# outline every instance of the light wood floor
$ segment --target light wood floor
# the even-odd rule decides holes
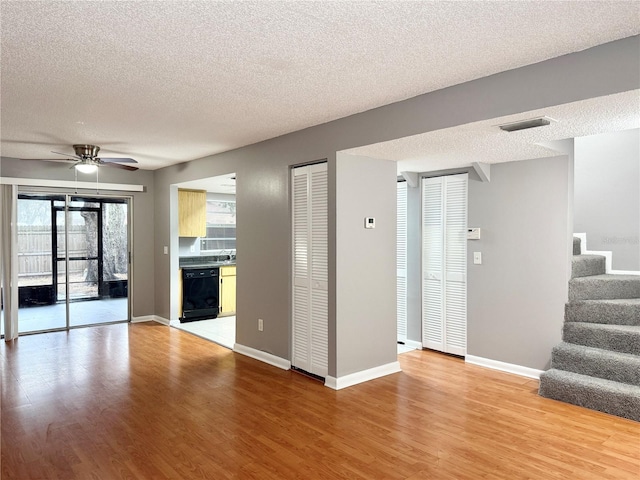
[[[465,364],[459,359],[420,350],[399,356],[403,372],[337,392],[299,374],[274,368],[174,328],[151,323],[115,325],[20,337],[15,343],[2,344],[1,479],[83,479],[340,479],[638,479],[640,475],[640,424],[536,396],[537,382]]]

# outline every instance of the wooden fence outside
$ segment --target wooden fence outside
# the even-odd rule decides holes
[[[18,274],[20,278],[51,276],[53,271],[52,266],[52,235],[51,226],[19,226],[17,243],[18,249]],[[87,254],[87,244],[84,226],[71,226],[68,233],[70,252],[70,256],[82,256]],[[86,261],[70,262],[70,273],[80,273],[86,268]],[[58,238],[58,257],[65,257],[65,237],[63,232]]]

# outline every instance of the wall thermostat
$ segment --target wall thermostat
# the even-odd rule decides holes
[[[481,228],[477,227],[471,227],[467,229],[467,239],[470,240],[479,240],[481,237]]]
[[[365,225],[364,225],[366,229],[371,229],[375,228],[375,218],[373,217],[365,217]]]

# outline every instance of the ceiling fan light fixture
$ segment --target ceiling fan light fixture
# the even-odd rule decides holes
[[[97,171],[97,165],[84,163],[79,163],[75,165],[76,170],[77,170],[82,173],[87,174],[93,173]]]

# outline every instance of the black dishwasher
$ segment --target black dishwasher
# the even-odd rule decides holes
[[[182,267],[182,315],[180,318],[180,323],[199,320],[216,318],[219,312],[219,267]]]

